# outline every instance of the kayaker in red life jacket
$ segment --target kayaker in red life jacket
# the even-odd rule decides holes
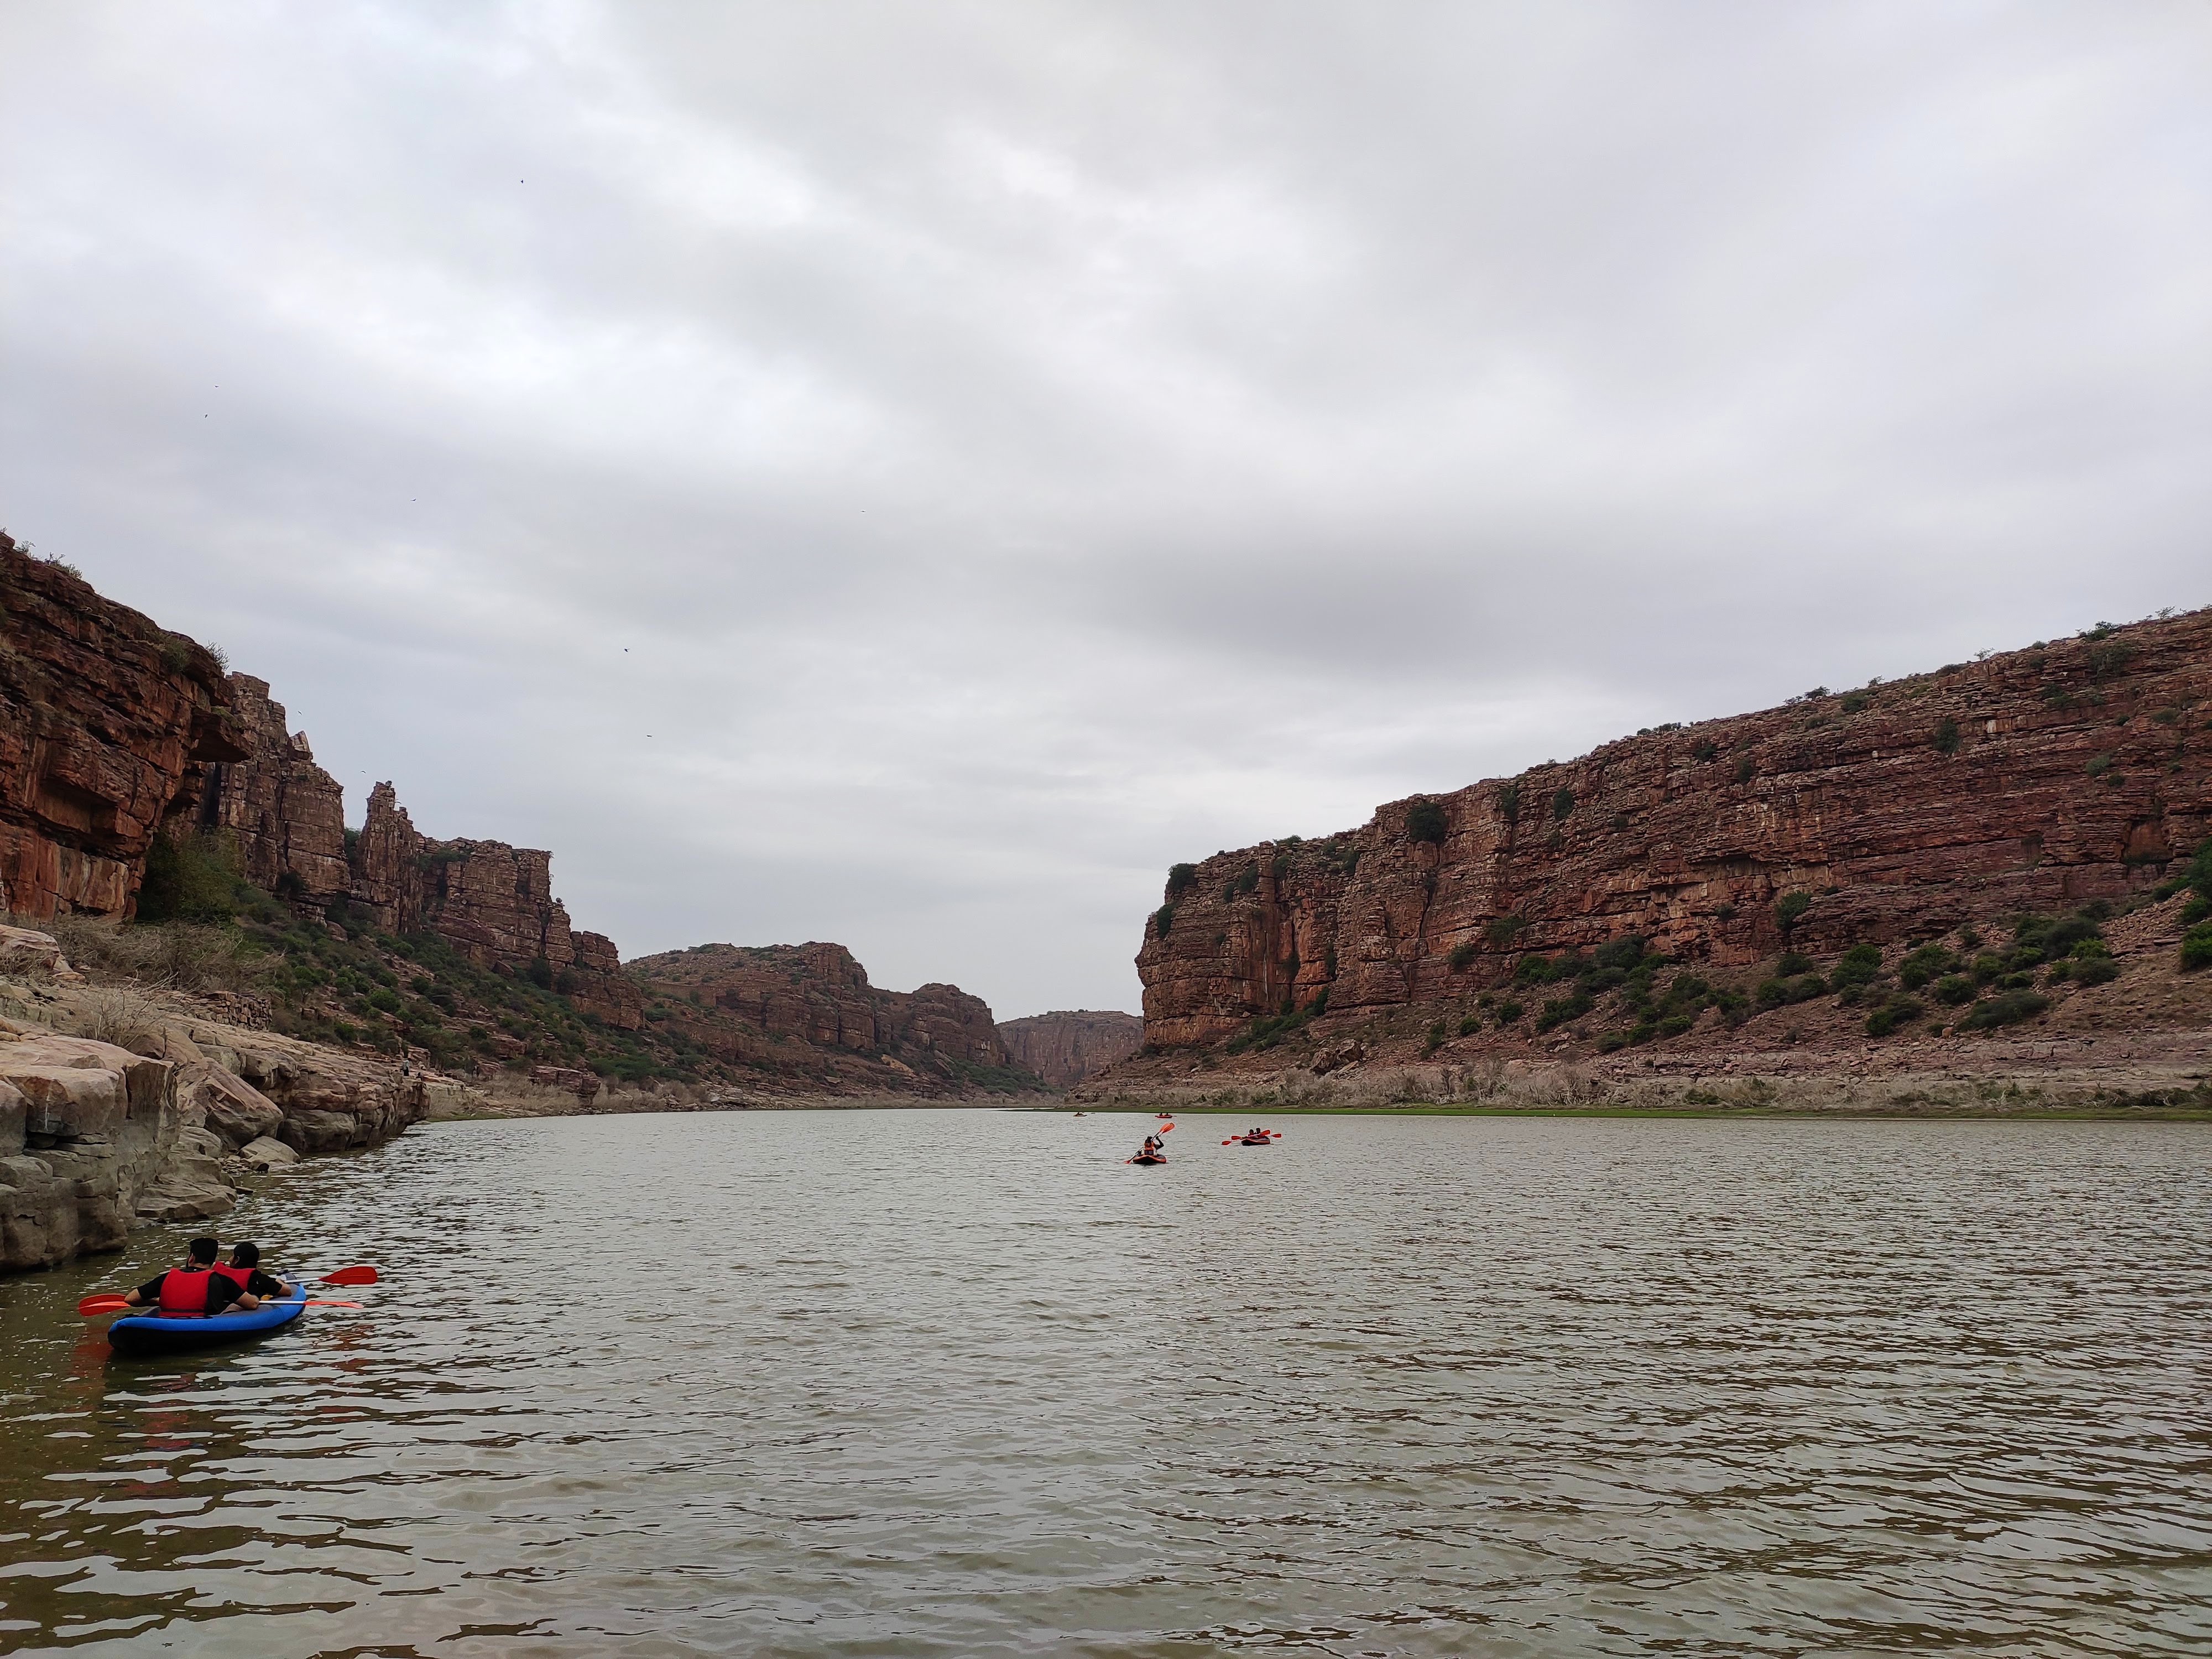
[[[288,1283],[259,1270],[260,1254],[257,1245],[250,1242],[239,1242],[234,1247],[229,1264],[216,1263],[213,1271],[237,1283],[241,1290],[258,1298],[288,1295],[291,1287]]]
[[[213,1238],[198,1238],[191,1242],[187,1261],[183,1266],[162,1273],[126,1293],[125,1301],[132,1307],[152,1305],[163,1317],[198,1317],[216,1315],[234,1308],[248,1312],[258,1307],[260,1299],[225,1273],[214,1270],[219,1247]]]

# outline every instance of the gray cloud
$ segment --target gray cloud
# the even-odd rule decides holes
[[[0,18],[10,235],[0,250],[0,519],[101,584],[270,678],[352,797],[390,775],[426,830],[550,845],[574,914],[637,952],[704,939],[840,939],[887,985],[954,979],[1012,1015],[1066,1004],[1133,1006],[1137,921],[1172,859],[1360,822],[1376,800],[1569,755],[1638,725],[1712,714],[2205,599],[2212,371],[2212,20],[2200,5],[1661,6],[570,4],[17,8]]]

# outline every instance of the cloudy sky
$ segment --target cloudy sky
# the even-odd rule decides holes
[[[1270,836],[1355,826],[1382,799],[1506,773],[1644,725],[1751,708],[2212,597],[2212,16],[2203,0],[2006,3],[70,3],[0,8],[0,524],[272,684],[358,811],[369,782],[391,777],[424,831],[549,847],[572,915],[636,954],[699,941],[841,940],[888,987],[951,979],[1012,1014],[1138,1005],[1132,958],[1167,864]]]

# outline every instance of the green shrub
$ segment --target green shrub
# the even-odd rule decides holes
[[[1881,953],[1880,947],[1871,943],[1863,942],[1854,945],[1841,957],[1829,975],[1831,982],[1839,987],[1863,987],[1872,982],[1881,974]]]
[[[1733,920],[1737,913],[1737,908],[1732,902],[1723,902],[1716,907],[1713,914],[1716,919],[1723,922]]]
[[[1578,989],[1566,996],[1547,1000],[1536,1021],[1536,1030],[1540,1034],[1550,1030],[1558,1025],[1582,1017],[1590,1012],[1594,1005],[1589,996]]]
[[[1520,957],[1516,963],[1512,978],[1516,984],[1530,985],[1544,983],[1554,977],[1554,964],[1550,958],[1540,954],[1529,953]]]
[[[1957,1023],[1960,1030],[1984,1030],[2025,1021],[2045,1012],[2050,1006],[2049,999],[2033,991],[2010,990],[1978,1003]]]
[[[553,971],[547,958],[541,955],[532,958],[525,972],[530,982],[543,989],[551,989],[553,983]]]
[[[1994,981],[2006,969],[2006,963],[1992,953],[1984,952],[1974,958],[1967,970],[1977,985],[1985,986]]]
[[[1517,781],[1506,783],[1498,789],[1496,799],[1500,817],[1509,824],[1516,823],[1519,808],[1519,786]]]
[[[1424,1052],[1432,1054],[1448,1040],[1448,1031],[1446,1024],[1442,1018],[1431,1023],[1425,1034]]]
[[[2052,970],[2053,975],[2067,969],[2074,983],[2084,986],[2093,986],[2108,982],[2119,976],[2119,966],[2108,957],[2094,957],[2057,964]]]
[[[1270,872],[1273,878],[1279,885],[1287,878],[1292,866],[1291,854],[1286,851],[1279,851],[1271,861]]]
[[[1800,891],[1784,894],[1775,903],[1774,913],[1778,927],[1786,936],[1812,906],[1811,895]]]
[[[1977,987],[1972,978],[1954,973],[1936,981],[1931,988],[1931,993],[1937,1000],[1949,1006],[1961,1006],[1972,1000],[1977,994]]]
[[[1736,783],[1742,784],[1751,781],[1754,774],[1754,765],[1752,757],[1748,754],[1740,755],[1735,766],[1734,775]]]
[[[1953,972],[1959,964],[1957,957],[1940,944],[1932,942],[1916,948],[1908,953],[1899,964],[1899,981],[1906,991],[1917,991],[1937,977]]]
[[[2109,771],[2112,765],[2112,756],[2109,753],[2101,753],[2092,757],[2085,765],[2085,772],[2092,778],[2100,777]]]
[[[1938,751],[1948,755],[1955,753],[1960,746],[1960,733],[1958,723],[1955,719],[1947,716],[1938,722],[1933,732],[1931,738],[1932,744]]]
[[[1656,1029],[1658,1036],[1662,1038],[1669,1038],[1686,1033],[1695,1024],[1695,1016],[1688,1013],[1680,1013],[1664,1017],[1657,1024]]]
[[[2212,916],[2212,901],[2199,896],[2193,896],[2185,904],[2179,914],[2179,919],[2184,926],[2191,926]]]
[[[1154,913],[1153,919],[1156,937],[1163,939],[1169,935],[1176,914],[1176,906],[1172,902],[1164,904]]]
[[[232,921],[240,909],[242,882],[235,848],[228,836],[216,832],[191,832],[173,838],[167,832],[156,834],[149,849],[135,912],[137,920],[149,923],[172,921],[218,923]]]
[[[1492,918],[1486,927],[1485,933],[1486,941],[1494,947],[1502,948],[1508,945],[1527,926],[1526,919],[1516,915],[1506,915]]]
[[[1494,1012],[1497,1019],[1501,1027],[1514,1024],[1522,1018],[1526,1011],[1524,1005],[1517,1000],[1502,1000],[1496,1005]]]
[[[1855,714],[1863,711],[1870,703],[1870,697],[1864,691],[1855,691],[1844,696],[1840,707],[1845,714]]]
[[[1777,974],[1786,977],[1812,971],[1815,964],[1810,957],[1794,950],[1784,952],[1777,963]]]
[[[398,995],[389,989],[380,988],[367,996],[366,1002],[368,1006],[383,1012],[396,1013],[400,1012],[403,1005]]]
[[[1479,953],[1479,948],[1475,941],[1462,941],[1454,948],[1449,957],[1450,970],[1455,973],[1464,972],[1472,963]]]
[[[1564,821],[1571,814],[1576,802],[1575,795],[1571,787],[1563,787],[1555,792],[1553,800],[1553,816],[1555,820]]]
[[[1308,1006],[1306,1012],[1310,1018],[1318,1018],[1326,1012],[1328,1006],[1330,993],[1330,987],[1324,985],[1316,994]]]
[[[1441,805],[1431,799],[1424,799],[1413,802],[1407,810],[1405,819],[1406,832],[1410,842],[1439,844],[1445,840],[1449,829],[1447,817]]]
[[[1460,1036],[1464,1037],[1474,1035],[1481,1030],[1482,1022],[1480,1014],[1470,1013],[1462,1017],[1458,1023],[1457,1032]]]
[[[1198,875],[1197,866],[1189,862],[1179,862],[1171,866],[1166,880],[1164,897],[1171,902],[1195,885]]]
[[[1691,753],[1693,760],[1700,763],[1711,762],[1717,754],[1717,745],[1711,738],[1705,738],[1698,740],[1692,747]]]
[[[1599,946],[1594,954],[1593,962],[1598,969],[1632,971],[1646,961],[1650,961],[1656,969],[1656,958],[1647,957],[1648,939],[1641,934],[1628,934]]]
[[[2212,967],[2212,921],[2192,927],[2181,940],[2179,957],[2181,967],[2187,971]]]
[[[1231,884],[1232,894],[1237,896],[1248,895],[1256,890],[1260,878],[1256,861],[1248,861]]]
[[[1869,1015],[1865,1026],[1867,1035],[1879,1038],[1888,1036],[1899,1026],[1918,1018],[1923,1012],[1922,1005],[1911,996],[1898,994]]]

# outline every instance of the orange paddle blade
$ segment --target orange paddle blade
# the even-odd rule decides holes
[[[379,1271],[373,1266],[364,1264],[343,1267],[323,1277],[318,1282],[324,1285],[346,1286],[371,1285],[379,1282]]]
[[[124,1310],[130,1305],[121,1293],[100,1293],[85,1297],[78,1303],[78,1311],[82,1316]]]

